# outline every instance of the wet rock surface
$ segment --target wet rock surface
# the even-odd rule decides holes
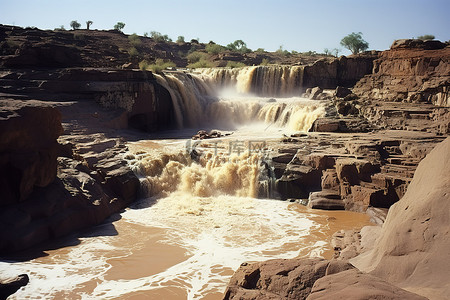
[[[304,136],[286,138],[283,143],[278,145],[276,152],[273,156],[273,161],[279,196],[283,199],[293,198],[310,199],[310,207],[337,209],[345,209],[365,212],[369,208],[388,208],[403,196],[421,159],[438,143],[443,140],[442,136],[424,132],[398,131],[387,130],[364,134],[315,133]]]
[[[14,278],[1,278],[0,281],[0,299],[6,299],[11,295],[13,294],[23,286],[27,285],[29,281],[29,278],[27,274],[21,274]]]

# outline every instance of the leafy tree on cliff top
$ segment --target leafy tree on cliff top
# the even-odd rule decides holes
[[[353,32],[352,33],[346,36],[341,40],[340,44],[344,47],[348,49],[353,53],[351,54],[357,54],[368,49],[369,45],[362,37],[362,33],[360,32],[357,33]]]
[[[125,23],[121,22],[118,22],[115,26],[114,24],[114,29],[119,31],[122,32],[122,30],[125,26]]]
[[[74,29],[73,30],[79,29],[81,26],[82,25],[75,20],[74,20],[70,22],[70,26]]]
[[[241,40],[237,40],[227,45],[227,48],[232,51],[238,51],[236,52],[247,53],[252,51],[247,47],[247,46],[245,42]]]

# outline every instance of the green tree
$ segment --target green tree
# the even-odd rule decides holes
[[[94,24],[93,23],[93,21],[89,20],[87,21],[86,22],[87,30],[90,30],[90,25]]]
[[[434,40],[435,38],[435,36],[430,34],[425,34],[427,35],[418,36],[417,39],[422,40]]]
[[[115,25],[114,26],[114,30],[116,30],[120,32],[122,32],[122,30],[125,26],[125,23],[121,22],[119,22]]]
[[[155,31],[151,31],[150,34],[152,39],[153,39],[157,42],[172,42],[172,38],[171,40],[166,33],[166,35],[163,35],[159,32]]]
[[[227,45],[227,48],[232,51],[238,51],[236,52],[247,53],[252,51],[247,47],[247,46],[245,42],[241,40],[237,40]]]
[[[357,33],[353,32],[352,33],[343,38],[340,43],[342,46],[348,49],[353,53],[351,54],[357,54],[368,49],[369,45],[362,37],[362,33],[360,32]]]
[[[70,22],[70,26],[71,26],[73,30],[79,29],[81,26],[82,25],[75,20],[74,20]]]

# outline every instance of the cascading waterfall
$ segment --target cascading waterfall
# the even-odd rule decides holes
[[[201,126],[200,121],[204,119],[204,109],[209,103],[213,101],[213,91],[207,83],[194,75],[188,74],[181,72],[168,72],[163,75],[154,74],[159,84],[160,84],[168,90],[171,96],[175,114],[176,124],[178,128],[191,127]]]
[[[222,89],[231,89],[240,94],[247,94],[251,93],[258,96],[281,97],[300,96],[302,92],[304,66],[252,66],[254,67],[232,68],[216,68],[200,69],[198,72],[204,80],[208,82],[219,90]]]
[[[294,131],[308,131],[315,119],[324,114],[324,106],[322,101],[308,101],[299,97],[283,98],[275,100],[251,95],[253,90],[257,90],[264,96],[278,95],[283,96],[300,94],[303,71],[302,67],[277,66],[259,67],[230,68],[220,68],[204,69],[195,74],[189,74],[182,72],[167,72],[163,75],[155,75],[159,83],[168,90],[172,98],[177,128],[195,128],[217,126],[223,129],[234,129],[238,126],[258,122],[273,125]],[[236,94],[225,96],[220,96],[220,91],[231,89],[235,89]]]

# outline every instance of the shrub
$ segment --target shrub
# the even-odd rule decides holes
[[[265,66],[269,65],[269,60],[267,58],[263,58],[261,64],[259,65]]]
[[[137,47],[141,45],[141,41],[139,37],[136,33],[131,34],[133,35],[128,36],[128,39],[130,43],[133,47]]]
[[[175,42],[180,43],[185,43],[185,39],[184,36],[178,36],[177,41]]]
[[[281,55],[286,56],[290,55],[290,52],[288,50],[284,50],[282,45],[281,44],[278,50],[276,50],[277,55],[278,54]]]
[[[208,56],[207,54],[203,52],[196,51],[187,55],[187,58],[190,63],[195,63],[203,59],[204,60],[206,60]]]
[[[139,62],[139,69],[144,71],[149,69],[149,65],[150,65],[148,61],[146,60],[141,60],[143,61]]]
[[[205,49],[209,54],[216,55],[225,51],[226,49],[226,48],[220,45],[216,44],[210,44],[206,45]]]
[[[226,66],[226,67],[233,68],[239,68],[247,66],[244,63],[240,62],[228,61],[227,65]]]
[[[171,40],[166,33],[166,35],[163,35],[159,32],[155,31],[151,31],[150,34],[152,39],[153,39],[157,42],[172,42],[172,38]]]
[[[187,67],[190,68],[194,68],[192,69],[199,68],[209,68],[213,67],[213,64],[209,61],[203,58],[202,57],[200,60],[194,63],[189,64]]]
[[[427,35],[418,36],[417,39],[422,40],[434,40],[435,38],[435,36],[430,34],[425,34]]]
[[[177,67],[175,63],[169,60],[159,59],[157,59],[154,64],[149,64],[147,60],[144,60],[139,63],[139,68],[142,70],[150,70],[155,73],[162,73],[162,71],[168,68],[175,67]]]
[[[191,44],[191,46],[188,52],[188,54],[190,54],[194,52],[195,52],[200,49],[200,46],[197,44]]]
[[[265,49],[263,48],[259,48],[255,50],[255,52],[260,53],[264,53],[265,51]]]
[[[94,24],[93,23],[93,21],[89,20],[87,21],[86,22],[87,30],[90,30],[90,25]]]
[[[134,47],[132,47],[128,49],[128,52],[131,57],[135,57],[139,55],[139,51]]]

